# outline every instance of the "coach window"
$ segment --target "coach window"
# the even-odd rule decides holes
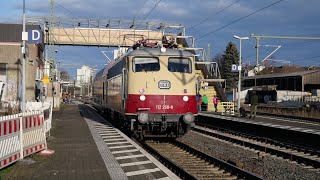
[[[169,57],[168,64],[168,70],[171,72],[177,72],[186,73],[190,73],[192,72],[192,68],[191,61],[189,58],[183,58],[171,57],[170,59]]]
[[[133,63],[134,63],[133,67],[133,71],[136,72],[142,72],[155,71],[159,71],[160,69],[159,59],[154,57],[137,57],[133,59]]]

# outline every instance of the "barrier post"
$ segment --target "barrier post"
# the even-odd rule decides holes
[[[24,158],[23,151],[24,148],[23,143],[23,115],[25,114],[21,113],[19,115],[19,121],[20,127],[19,125],[20,137],[20,159],[23,159]]]
[[[51,104],[49,108],[50,111],[49,116],[50,124],[50,128],[48,134],[49,132],[49,137],[51,135],[51,131],[52,121],[52,108],[53,108]]]
[[[44,116],[44,112],[43,110],[42,115],[40,115],[41,119],[42,122],[43,120],[43,133],[44,131],[43,135],[45,140],[46,138],[46,129]],[[47,143],[45,143],[45,149],[47,149]],[[50,134],[50,129],[49,132]]]

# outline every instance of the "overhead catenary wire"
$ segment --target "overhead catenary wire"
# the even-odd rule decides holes
[[[151,14],[161,1],[162,0],[159,0],[155,5],[143,19],[138,25],[138,26],[144,22],[147,17]]]
[[[311,57],[310,57],[293,60],[296,61],[309,60],[311,59],[320,58],[320,55],[315,56]]]
[[[215,13],[212,15],[216,15],[220,13],[234,5],[240,1],[241,0],[236,0],[236,1],[228,5]],[[187,30],[191,30],[195,28],[195,27],[200,25],[202,24],[211,18],[212,17],[208,17],[204,19],[198,23],[188,28],[185,29]]]
[[[262,8],[247,15],[233,21],[225,25],[210,32],[203,35],[198,38],[195,39],[198,40],[210,35],[220,30],[233,24],[242,20],[255,14],[268,8],[281,2],[282,1],[284,0],[279,0],[271,4],[269,4],[269,5]]]
[[[144,7],[149,0],[146,0],[142,6],[140,8],[133,18],[132,21],[134,21],[140,12]]]
[[[71,15],[74,16],[75,14],[68,9],[63,6],[60,4],[56,2],[53,3],[59,6],[65,10]]]

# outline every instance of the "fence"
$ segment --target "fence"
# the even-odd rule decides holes
[[[282,100],[289,101],[293,101],[308,102],[320,102],[320,97],[318,96],[309,96],[293,95],[286,95],[288,96],[284,96]]]
[[[49,137],[50,136],[50,132],[52,125],[52,106],[50,105],[49,107],[43,110],[44,118],[44,125],[45,129],[46,137]]]
[[[42,111],[32,111],[34,112],[29,112],[12,115],[8,116],[4,116],[0,117],[0,169],[1,169],[31,154],[35,153],[44,149],[47,147],[46,141],[44,116]]]
[[[305,96],[304,99],[305,102],[320,102],[320,96]]]
[[[44,117],[44,122],[46,137],[48,137],[50,136],[50,132],[52,125],[52,104],[44,102],[27,102],[26,107],[26,111],[30,111],[31,112],[36,110],[41,111],[43,111]]]
[[[221,105],[224,109],[224,111],[222,111],[222,115],[235,115],[234,108],[234,102],[221,102]]]

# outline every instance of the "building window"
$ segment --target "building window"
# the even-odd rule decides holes
[[[7,64],[1,63],[0,64],[0,98],[1,98],[0,100],[2,100],[6,97],[7,87],[6,89],[7,85]]]
[[[43,71],[38,67],[37,66],[35,79],[37,80],[41,80],[43,77]]]

